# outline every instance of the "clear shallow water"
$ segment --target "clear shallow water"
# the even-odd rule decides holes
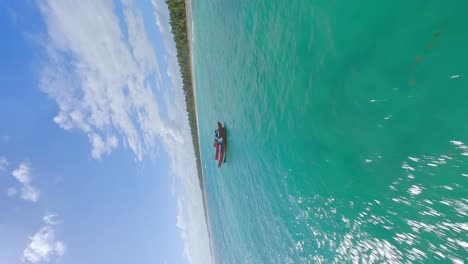
[[[465,260],[468,256],[468,124],[467,120],[468,108],[468,22],[466,1],[393,1],[388,3],[365,1],[358,5],[344,1],[262,1],[194,0],[192,4],[194,40],[194,59],[201,146],[208,206],[215,259],[220,263],[432,263],[450,263]],[[217,170],[212,146],[213,132],[217,120],[224,121],[228,130],[227,162]]]

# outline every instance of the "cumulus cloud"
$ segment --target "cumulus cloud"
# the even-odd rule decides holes
[[[40,192],[37,188],[32,185],[31,180],[30,173],[31,175],[31,169],[28,163],[22,162],[17,169],[13,170],[12,174],[15,179],[20,183],[21,187],[21,191],[20,195],[23,200],[25,200],[33,202],[37,202],[39,198],[40,194]],[[16,188],[14,191],[10,187],[7,194],[10,196],[16,194]]]
[[[170,18],[168,9],[165,0],[152,0],[153,12],[155,19],[155,23],[162,37],[162,41],[166,51],[165,58],[166,67],[164,72],[170,81],[169,89],[171,89],[171,93],[166,94],[167,96],[165,100],[170,119],[175,122],[179,120],[183,120],[187,118],[184,96],[182,92],[182,82],[179,65],[177,59],[177,53],[173,39],[169,22]],[[182,117],[177,114],[185,114]]]
[[[40,9],[45,19],[47,27],[47,35],[43,41],[48,58],[40,74],[40,88],[58,103],[59,111],[54,120],[62,128],[68,130],[72,129],[84,132],[88,137],[92,147],[92,158],[100,159],[102,155],[111,153],[118,145],[121,137],[123,145],[129,147],[141,161],[145,155],[152,152],[156,146],[156,139],[165,137],[181,140],[179,133],[161,118],[160,109],[152,87],[153,81],[160,83],[160,72],[156,57],[147,33],[142,15],[132,1],[122,1],[125,28],[121,28],[111,1],[97,1],[91,0],[75,1],[71,0],[59,1],[45,0],[40,2]]]
[[[29,238],[30,242],[26,248],[23,252],[22,262],[27,263],[36,264],[34,263],[48,262],[53,259],[55,259],[64,255],[66,250],[66,246],[64,242],[56,239],[55,231],[55,227],[56,223],[54,219],[57,218],[57,214],[45,215],[43,219],[45,225],[39,229],[38,232]]]
[[[183,131],[187,144],[176,144],[167,146],[170,151],[172,170],[178,179],[178,184],[180,187],[177,200],[177,221],[176,225],[179,230],[182,239],[184,243],[184,253],[189,263],[211,263],[213,262],[210,250],[210,244],[200,188],[198,180],[198,176],[196,168],[196,162],[191,141],[191,135],[187,121],[187,114],[185,108],[184,96],[182,92],[182,81],[180,75],[180,69],[177,60],[177,55],[169,22],[169,15],[166,4],[164,0],[152,0],[153,10],[155,18],[155,22],[162,36],[163,43],[166,49],[166,74],[171,83],[171,91],[170,96],[166,100],[166,105],[177,111],[170,111],[170,118],[175,122],[182,122],[177,125]]]
[[[58,215],[56,214],[51,214],[44,216],[43,219],[44,222],[49,225],[54,225],[58,223],[57,221]]]
[[[58,104],[58,112],[54,119],[55,123],[65,130],[82,131],[88,138],[92,148],[91,155],[96,160],[110,153],[121,145],[130,149],[139,161],[157,151],[160,147],[167,151],[169,157],[171,171],[176,176],[181,187],[178,192],[179,208],[178,226],[185,245],[184,252],[190,263],[207,263],[211,262],[207,229],[204,216],[201,194],[198,181],[194,154],[178,63],[169,23],[169,17],[166,3],[162,0],[152,0],[155,22],[160,31],[165,49],[165,55],[156,54],[149,39],[143,17],[140,11],[131,0],[121,0],[123,17],[119,18],[114,12],[116,8],[112,1],[98,0],[66,1],[40,0],[39,5],[48,31],[42,43],[48,55],[40,73],[40,88]]]

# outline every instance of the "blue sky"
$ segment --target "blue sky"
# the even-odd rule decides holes
[[[0,1],[0,31],[3,36],[0,45],[0,202],[0,263],[207,263],[211,262],[207,233],[195,166],[195,162],[174,45],[170,31],[167,8],[163,0],[120,1],[70,0],[42,0],[38,1]]]

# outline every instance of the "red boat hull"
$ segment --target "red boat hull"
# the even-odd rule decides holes
[[[215,160],[218,160],[219,156],[219,145],[216,141],[214,144],[216,150],[215,155]]]

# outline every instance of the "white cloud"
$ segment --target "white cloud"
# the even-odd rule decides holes
[[[170,88],[172,88],[172,98],[166,98],[166,104],[169,104],[169,107],[178,109],[176,111],[170,111],[170,113],[186,113],[184,97],[183,93],[177,93],[182,91],[182,82],[180,72],[180,68],[177,59],[177,53],[173,39],[169,22],[170,18],[167,6],[164,0],[151,0],[153,8],[153,12],[155,19],[155,23],[161,34],[163,43],[166,51],[165,62],[167,63],[166,74],[171,82]],[[172,116],[171,120],[178,120],[179,117]]]
[[[44,222],[49,225],[53,225],[57,224],[57,220],[58,216],[57,214],[51,214],[44,216],[43,219]]]
[[[40,191],[35,187],[31,184],[31,179],[30,175],[31,171],[30,166],[26,163],[24,162],[20,164],[18,168],[13,171],[12,174],[21,185],[21,195],[20,195],[23,200],[27,200],[33,202],[37,202],[37,199],[38,201],[40,195]]]
[[[61,241],[57,241],[55,244],[55,250],[58,256],[63,256],[65,253],[66,249],[66,245]]]
[[[213,262],[210,250],[210,244],[202,200],[192,143],[190,130],[188,126],[184,97],[182,90],[182,81],[180,75],[180,69],[177,60],[177,55],[169,22],[169,15],[166,4],[164,0],[152,0],[153,10],[155,18],[155,22],[162,36],[163,42],[166,49],[166,64],[167,62],[166,74],[171,82],[171,90],[169,95],[165,101],[168,109],[177,109],[174,111],[169,111],[171,121],[175,122],[183,132],[183,136],[186,140],[187,144],[167,144],[166,148],[170,149],[171,157],[171,167],[178,180],[181,189],[178,193],[177,206],[178,210],[177,217],[177,226],[184,244],[184,253],[189,263],[209,263]]]
[[[21,189],[21,198],[28,201],[35,202],[39,199],[40,193],[38,189],[30,185],[23,185]]]
[[[171,170],[182,187],[178,194],[181,202],[178,207],[180,212],[178,224],[185,246],[185,254],[191,263],[211,263],[208,237],[197,174],[180,73],[169,23],[169,18],[166,3],[162,0],[153,0],[154,14],[161,33],[166,55],[156,54],[149,39],[142,15],[131,0],[121,0],[123,17],[122,22],[114,13],[115,8],[110,1],[85,0],[81,1],[67,0],[58,1],[42,0],[39,5],[47,27],[47,35],[43,42],[48,58],[40,74],[40,88],[57,103],[59,110],[54,120],[63,129],[80,131],[86,134],[92,147],[91,156],[97,160],[109,154],[121,144],[131,149],[138,160],[158,151],[156,142],[162,142],[161,146],[168,152]],[[160,60],[165,60],[168,68],[160,69]],[[170,80],[168,87],[163,87],[163,80]],[[164,104],[160,105],[155,96],[160,96]],[[153,78],[157,87],[151,87]],[[119,21],[124,23],[126,27],[121,27]]]
[[[55,214],[44,216],[44,221],[45,225],[38,230],[38,232],[29,238],[30,242],[26,248],[23,252],[23,257],[22,259],[23,263],[30,263],[32,264],[44,262],[48,262],[52,259],[63,256],[66,250],[66,246],[64,242],[56,239],[55,234],[55,223],[50,219],[57,218]]]
[[[48,55],[48,60],[42,70],[40,86],[59,105],[59,112],[53,120],[65,130],[76,129],[86,133],[93,148],[92,157],[98,160],[104,154],[108,154],[117,147],[119,141],[117,136],[122,136],[122,143],[133,151],[139,160],[154,150],[158,136],[180,139],[179,133],[161,118],[160,111],[151,83],[153,76],[160,85],[160,73],[155,55],[147,34],[142,16],[132,1],[123,1],[124,20],[129,38],[125,39],[124,30],[119,27],[119,19],[113,12],[112,2],[87,0],[79,1],[46,1],[40,1],[40,8],[45,18],[48,33],[44,45]]]
[[[5,171],[8,165],[8,162],[6,158],[2,156],[0,156],[0,172]]]
[[[101,138],[101,136],[95,133],[92,133],[88,135],[93,146],[93,149],[91,153],[92,157],[96,159],[100,159],[103,154],[109,154],[111,153],[113,149],[117,147],[118,141],[116,137],[115,136],[111,136],[106,138],[105,141]]]
[[[21,184],[28,184],[31,182],[30,175],[30,169],[29,165],[25,163],[21,163],[18,168],[13,171],[12,174]]]

